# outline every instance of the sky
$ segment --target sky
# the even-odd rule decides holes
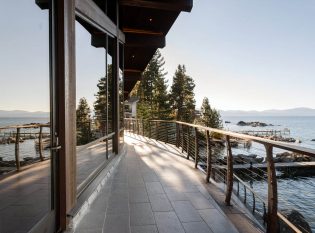
[[[188,75],[194,78],[196,85],[195,89],[197,106],[201,105],[203,97],[208,97],[211,105],[219,109],[228,110],[234,109],[249,110],[282,109],[298,107],[308,107],[315,108],[315,22],[315,1],[311,0],[211,0],[195,0],[193,9],[191,13],[181,13],[179,17],[166,37],[166,47],[162,51],[166,64],[165,68],[168,72],[169,86],[178,64],[185,64]]]
[[[195,0],[193,9],[191,13],[181,13],[166,38],[166,47],[161,51],[166,63],[165,67],[170,86],[172,77],[178,64],[185,64],[188,75],[194,78],[197,107],[200,107],[203,98],[208,97],[212,106],[224,110],[251,110],[282,109],[298,107],[308,107],[315,108],[315,26],[315,0]],[[0,110],[8,110],[49,111],[49,75],[48,12],[41,10],[34,4],[34,0],[27,0],[23,1],[15,0],[8,1],[0,0],[1,4],[0,13]],[[80,25],[76,23],[76,48],[77,100],[81,97],[86,97],[91,106],[95,100],[96,86],[98,79],[104,75],[104,50],[95,48],[90,46],[90,35]],[[21,17],[13,17],[17,14]]]

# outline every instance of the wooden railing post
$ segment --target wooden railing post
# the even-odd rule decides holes
[[[138,118],[137,121],[137,134],[140,135],[140,124]]]
[[[184,136],[183,125],[181,125],[181,140],[182,150],[182,154],[184,151]]]
[[[142,123],[142,135],[145,136],[145,126],[143,118],[141,121]]]
[[[156,120],[155,125],[155,132],[156,140],[160,139],[159,138],[159,132],[158,127],[158,123]]]
[[[212,154],[210,138],[210,134],[208,130],[206,132],[206,137],[207,153],[207,169],[206,182],[208,182],[209,183],[212,170],[212,163],[211,165],[212,158]]]
[[[16,134],[15,137],[16,135],[15,148],[15,155],[16,167],[17,171],[20,171],[20,164],[19,149],[20,133],[20,128],[17,128]]]
[[[278,208],[277,184],[275,165],[273,159],[273,149],[272,145],[268,144],[265,145],[266,151],[267,168],[268,180],[268,202],[267,223],[267,232],[270,233],[277,233],[278,231],[278,218],[277,214]]]
[[[179,147],[179,136],[180,138],[179,132],[180,134],[179,129],[179,125],[180,124],[176,123],[176,147]]]
[[[189,155],[190,143],[190,128],[191,127],[187,126],[187,139],[186,137],[187,141],[186,139],[187,144],[186,147],[187,153],[187,157],[186,157],[189,161],[190,153]]]
[[[198,134],[198,130],[196,126],[195,129],[195,167],[196,169],[198,165],[199,155],[199,143]]]
[[[233,187],[233,158],[231,146],[230,141],[230,136],[227,135],[226,137],[227,145],[227,171],[226,186],[227,184],[226,196],[225,201],[226,205],[231,205],[231,199]]]
[[[168,127],[168,123],[166,123],[166,143],[170,142],[169,141],[169,134],[168,136],[169,132]]]
[[[148,121],[149,127],[149,138],[153,137],[152,136],[151,122],[152,121]]]
[[[40,126],[39,137],[39,150],[40,160],[43,161],[44,160],[43,156],[43,152],[42,137],[42,132],[43,128],[44,127]]]

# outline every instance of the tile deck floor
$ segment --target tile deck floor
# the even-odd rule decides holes
[[[174,147],[145,138],[137,136],[125,136],[125,141],[127,148],[127,152],[124,156],[113,174],[90,207],[87,213],[78,224],[74,233],[186,233],[234,233],[238,232],[234,226],[215,202],[204,187],[205,183],[200,180],[200,174],[197,170],[193,168],[193,163],[179,156],[180,153]]]

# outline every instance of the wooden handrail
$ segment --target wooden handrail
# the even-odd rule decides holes
[[[267,202],[268,211],[266,216],[267,224],[267,232],[274,233],[278,232],[278,223],[280,218],[283,222],[295,232],[300,233],[301,231],[284,216],[278,211],[278,200],[277,181],[275,165],[273,158],[273,148],[278,148],[310,156],[315,158],[315,150],[283,142],[279,142],[254,136],[247,135],[224,130],[216,129],[193,124],[178,121],[164,120],[146,120],[149,122],[154,122],[157,126],[159,122],[168,123],[173,123],[176,127],[175,140],[174,144],[178,147],[182,146],[182,152],[184,152],[184,148],[187,149],[187,156],[189,156],[189,144],[184,146],[184,131],[186,131],[185,127],[187,127],[187,144],[189,141],[189,136],[190,128],[195,129],[195,168],[198,163],[199,152],[198,151],[198,141],[197,136],[198,130],[206,132],[205,136],[207,152],[206,151],[207,162],[206,181],[209,182],[211,171],[211,144],[210,133],[216,133],[225,136],[227,144],[227,164],[225,168],[226,170],[227,185],[225,202],[229,206],[233,188],[233,177],[243,184],[245,189],[249,190],[252,194],[253,198],[253,213],[255,210],[255,201],[257,197],[264,205],[264,213],[266,213],[265,207]],[[233,159],[230,141],[230,138],[237,138],[254,142],[264,145],[266,149],[267,170],[268,178],[268,196],[266,201],[261,197],[250,187],[233,172]],[[127,119],[126,120],[135,121],[135,119]]]
[[[207,131],[207,130],[211,133],[216,133],[227,136],[248,140],[259,143],[265,145],[272,145],[272,146],[280,149],[289,150],[293,152],[299,153],[313,157],[315,157],[315,149],[312,149],[300,146],[293,145],[285,142],[280,142],[268,139],[266,139],[254,136],[237,133],[229,131],[212,128],[183,122],[178,121],[160,120],[150,120],[148,121],[154,122],[156,121],[168,123],[176,123],[182,125],[189,126],[194,128],[196,127],[200,130]],[[134,120],[136,119],[130,118],[126,118],[126,120]]]

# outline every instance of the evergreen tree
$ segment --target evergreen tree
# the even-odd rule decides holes
[[[167,83],[165,79],[166,72],[165,74],[163,67],[165,63],[161,53],[157,50],[142,75],[142,79],[139,85],[138,90],[138,96],[140,97],[140,101],[138,102],[137,117],[141,118],[160,119],[169,119],[170,111],[169,98],[167,90]]]
[[[107,107],[108,109],[108,118],[111,119],[112,117],[112,96],[111,92],[112,88],[112,65],[108,65],[107,76],[108,78],[104,77],[100,78],[97,85],[99,91],[95,94],[96,100],[94,103],[94,109],[96,121],[97,126],[99,127],[103,134],[105,133],[107,117]],[[107,81],[108,83],[108,94],[107,91]]]
[[[173,78],[173,82],[171,88],[171,92],[170,96],[171,104],[173,110],[173,114],[176,120],[180,121],[189,122],[193,122],[195,115],[195,110],[194,87],[195,87],[194,80],[190,76],[186,75],[186,69],[184,65],[178,65],[178,67]]]
[[[80,98],[78,106],[76,112],[76,116],[77,136],[77,144],[80,145],[86,144],[92,140],[91,123],[91,111],[85,98]]]
[[[222,122],[221,117],[219,111],[214,108],[211,108],[209,101],[207,97],[206,96],[203,100],[201,108],[201,116],[199,121],[202,125],[213,128],[222,128]]]

